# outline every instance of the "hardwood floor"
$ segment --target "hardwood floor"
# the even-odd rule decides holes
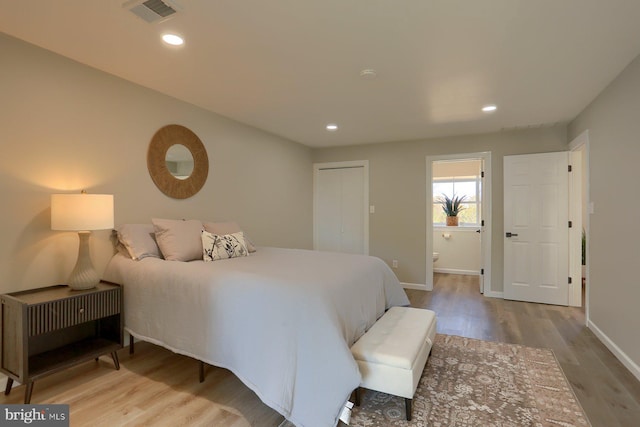
[[[191,358],[173,353],[163,348],[144,342],[137,342],[134,355],[130,356],[126,348],[119,351],[121,369],[116,372],[109,357],[101,357],[98,362],[88,362],[35,382],[31,404],[61,403],[70,404],[70,426],[223,426],[235,427],[258,426],[270,427],[277,426],[283,421],[283,417],[265,405],[229,371],[219,368],[206,368],[206,382],[199,383],[198,376],[199,363]],[[10,396],[0,395],[0,403],[18,404],[24,401],[24,385],[12,390]]]
[[[126,348],[119,352],[121,370],[115,372],[110,357],[103,357],[97,362],[89,362],[35,382],[32,403],[70,403],[72,426],[169,426],[278,427],[284,418],[265,405],[229,371],[209,366],[205,383],[198,383],[198,362],[156,346],[142,342],[136,344],[136,354],[130,357]],[[553,349],[568,379],[594,427],[630,427],[640,425],[640,384],[584,325],[584,314],[581,309],[508,301],[484,297],[479,294],[477,277],[436,274],[434,292],[407,290],[412,306],[432,309],[438,314],[438,332]],[[23,403],[24,385],[13,389],[10,396],[0,395],[0,403]]]

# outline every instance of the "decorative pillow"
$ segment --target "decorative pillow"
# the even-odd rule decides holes
[[[218,235],[225,235],[237,233],[242,231],[239,225],[233,221],[228,222],[203,222],[204,228],[207,232]],[[249,252],[252,253],[256,251],[256,248],[249,238],[243,233],[245,241],[245,244]]]
[[[248,256],[248,251],[245,244],[245,240],[242,232],[224,235],[213,234],[203,230],[201,234],[203,259],[205,261],[212,261],[237,257]]]
[[[155,231],[155,235],[157,243],[163,255],[166,260],[181,261],[189,261],[198,259],[202,259],[202,247],[200,235],[203,227],[202,222],[198,220],[180,220],[158,219],[154,218],[152,221]]]
[[[147,257],[163,258],[155,239],[155,230],[153,224],[123,224],[116,228],[119,243],[125,248],[128,255],[135,260],[140,260]]]

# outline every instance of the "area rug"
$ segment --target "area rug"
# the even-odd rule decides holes
[[[366,427],[402,426],[406,427],[466,427],[491,426],[499,427],[550,426],[556,427],[591,426],[551,350],[437,334],[427,366],[420,380],[413,402],[413,419],[406,422],[404,399],[368,390],[363,393],[362,406],[354,408],[349,426]]]

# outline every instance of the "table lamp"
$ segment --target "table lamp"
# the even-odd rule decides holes
[[[84,191],[80,194],[51,194],[51,229],[63,231],[77,231],[79,236],[79,249],[77,262],[68,281],[68,286],[75,290],[91,289],[99,283],[100,279],[91,262],[89,247],[89,238],[92,230],[100,230],[114,228],[114,195],[98,194],[88,194]]]

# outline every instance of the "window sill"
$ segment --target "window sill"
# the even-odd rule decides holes
[[[434,231],[438,230],[443,231],[441,230],[453,231],[472,232],[476,232],[481,227],[478,225],[466,225],[452,226],[438,225],[434,225],[433,227]]]

